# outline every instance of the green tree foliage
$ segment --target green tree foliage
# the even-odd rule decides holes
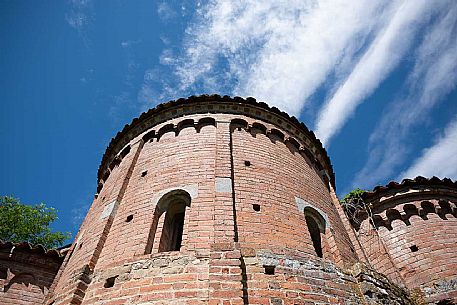
[[[47,207],[42,203],[33,206],[20,203],[17,198],[6,196],[0,196],[0,240],[7,242],[28,242],[35,245],[39,244],[47,248],[53,248],[61,246],[70,236],[70,232],[51,232],[49,224],[58,219],[56,209]]]
[[[362,196],[366,191],[359,188],[356,188],[347,194],[340,202],[343,206],[345,205],[349,205],[358,206],[363,205],[363,201]]]

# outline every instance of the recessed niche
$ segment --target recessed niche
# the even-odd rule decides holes
[[[261,208],[259,204],[253,204],[252,206],[254,211],[259,212]]]
[[[251,162],[246,160],[247,161],[244,161],[245,166],[250,166],[251,164]]]
[[[5,268],[0,268],[0,279],[7,279],[7,269]]]
[[[116,278],[118,277],[116,276],[108,278],[107,278],[104,285],[104,288],[110,288],[114,286]]]
[[[128,215],[125,221],[128,222],[132,221],[133,219],[133,215],[129,215],[129,217]]]
[[[148,170],[144,171],[141,173],[141,177],[145,177],[147,175],[148,171],[146,171]]]
[[[265,265],[263,266],[264,268],[264,273],[268,275],[274,275],[275,273],[275,266],[269,265]]]
[[[418,247],[415,245],[413,245],[409,247],[412,253],[413,252],[417,252],[418,251]]]

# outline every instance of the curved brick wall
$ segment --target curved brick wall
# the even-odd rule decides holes
[[[47,304],[195,304],[299,304],[311,302],[359,304],[357,293],[352,290],[355,279],[340,270],[358,260],[338,212],[333,187],[334,178],[331,164],[321,144],[306,127],[284,113],[254,101],[215,96],[204,96],[169,103],[152,110],[135,120],[112,140],[100,167],[98,192],[47,299]],[[184,210],[182,241],[180,251],[164,251],[170,247]],[[318,257],[317,244],[322,248],[322,258]],[[314,221],[313,230],[308,229],[309,221]]]
[[[365,195],[365,200],[372,208],[374,227],[364,215],[360,227],[356,231],[361,244],[370,264],[378,271],[385,274],[398,283],[412,289],[420,288],[428,301],[447,300],[457,301],[457,189],[455,184],[448,180],[443,181],[436,178],[428,179],[419,177],[414,180],[406,180],[401,184],[392,183],[389,187],[379,189]]]
[[[5,243],[0,242],[0,304],[5,305],[23,305],[42,304],[58,271],[63,258],[57,250],[52,250],[47,252],[41,247],[33,247],[26,243],[19,244]]]

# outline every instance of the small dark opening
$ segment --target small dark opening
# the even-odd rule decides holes
[[[274,275],[275,273],[275,266],[267,265],[262,266],[264,267],[264,273],[268,275]]]
[[[159,247],[159,252],[176,251],[180,251],[182,243],[183,237],[185,214],[185,210],[186,206],[184,202],[178,202],[173,204],[169,207],[165,215]]]
[[[5,268],[0,268],[0,279],[7,279],[7,269]]]
[[[259,204],[253,204],[252,206],[254,211],[258,211],[257,212],[261,210],[259,209],[261,209]]]
[[[148,170],[144,171],[141,173],[141,177],[145,177],[147,175],[148,171],[146,171]]]
[[[172,242],[171,251],[179,251],[181,247],[182,241],[183,230],[184,220],[185,213],[178,213],[174,215],[173,222],[172,227],[173,225],[172,238]]]
[[[244,161],[245,166],[250,166],[251,164],[251,162],[249,161]]]
[[[107,278],[104,285],[104,288],[110,288],[114,286],[116,278],[118,277],[116,276],[108,278]]]
[[[82,242],[79,246],[79,249],[81,249],[83,245],[83,244]]]
[[[417,252],[418,251],[418,247],[416,245],[412,245],[410,248],[411,252]]]
[[[317,256],[321,258],[323,257],[323,254],[321,240],[321,235],[318,224],[317,223],[313,217],[307,216],[305,218],[307,225],[312,241],[315,251]]]
[[[128,222],[132,221],[133,219],[133,215],[129,215],[129,217],[128,215],[125,221]]]

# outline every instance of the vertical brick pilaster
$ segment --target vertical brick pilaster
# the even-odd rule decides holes
[[[72,256],[68,258],[68,262],[62,266],[60,279],[64,278],[67,282],[67,285],[63,286],[56,285],[55,290],[50,294],[45,303],[55,301],[53,304],[80,304],[84,298],[86,288],[91,280],[92,273],[102,250],[115,216],[118,207],[122,200],[134,167],[143,146],[143,141],[132,144],[130,152],[124,159],[118,169],[118,173],[111,178],[116,180],[112,189],[105,196],[110,198],[109,204],[103,204],[103,198],[99,201],[94,202],[91,209],[86,217],[90,219],[91,223],[90,225],[92,230],[85,232],[84,223],[77,235],[83,238],[77,246],[78,239],[72,247]],[[94,221],[98,222],[95,226]],[[84,243],[87,246],[83,247]]]
[[[366,255],[363,249],[360,244],[360,242],[355,233],[354,230],[346,216],[334,189],[330,182],[329,185],[331,198],[333,202],[337,212],[348,234],[355,251],[354,257],[359,260],[366,262],[364,263],[369,263]]]
[[[216,149],[215,172],[215,187],[214,210],[214,243],[232,242],[234,241],[235,233],[235,217],[233,209],[233,199],[231,161],[230,124],[228,121],[217,121]],[[225,183],[226,188],[222,189],[218,184]]]
[[[214,225],[214,243],[211,249],[209,281],[210,279],[210,304],[218,305],[227,304],[244,304],[243,297],[243,272],[241,265],[243,260],[240,251],[236,247],[237,243],[236,212],[234,205],[233,172],[230,122],[226,121],[217,121],[215,173]]]

